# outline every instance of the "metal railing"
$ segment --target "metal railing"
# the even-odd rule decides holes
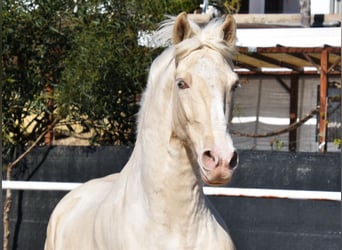
[[[221,196],[225,196],[259,198],[289,199],[317,200],[326,201],[341,201],[341,192],[325,191],[296,190],[272,189],[248,188],[219,187],[210,187],[204,186],[203,190],[206,195]],[[28,181],[8,181],[4,180],[2,183],[2,189],[21,190],[51,191],[69,191],[81,185],[83,183],[59,182]]]

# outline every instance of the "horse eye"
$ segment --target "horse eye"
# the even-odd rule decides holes
[[[178,88],[180,89],[184,89],[189,88],[188,84],[184,81],[182,80],[178,80],[177,83]]]
[[[233,93],[236,89],[241,87],[241,85],[239,81],[237,80],[233,85],[231,89],[231,90]]]

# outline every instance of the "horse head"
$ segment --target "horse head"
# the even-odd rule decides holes
[[[182,13],[176,18],[173,28],[173,38],[175,65],[175,75],[173,85],[173,120],[172,129],[173,137],[180,139],[184,145],[190,158],[192,158],[198,174],[207,185],[222,185],[228,183],[234,170],[238,164],[238,155],[235,149],[231,138],[227,130],[230,110],[230,103],[232,91],[236,85],[238,78],[232,68],[231,55],[234,47],[236,26],[235,21],[231,16],[227,16],[223,22],[216,21],[202,28],[189,21],[186,13]]]

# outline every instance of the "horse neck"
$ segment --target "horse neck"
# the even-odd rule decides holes
[[[188,224],[190,220],[195,220],[193,214],[201,214],[194,212],[203,211],[207,211],[205,199],[202,189],[202,185],[198,181],[184,147],[178,139],[172,138],[158,134],[154,135],[153,130],[158,132],[158,127],[150,129],[151,131],[145,135],[141,143],[136,144],[135,150],[137,151],[135,163],[139,174],[139,181],[141,184],[139,192],[144,197],[143,201],[147,211],[154,217],[154,220],[167,224],[175,220],[180,224]],[[161,131],[162,134],[171,135],[170,131]]]
[[[181,215],[180,211],[186,213],[198,208],[199,204],[204,205],[205,203],[201,184],[199,183],[194,170],[194,162],[181,141],[173,136],[172,129],[172,102],[170,84],[167,84],[167,79],[163,81],[157,78],[158,83],[165,87],[148,86],[140,112],[137,139],[133,155],[134,158],[133,163],[135,171],[140,178],[142,192],[149,204],[149,210],[153,206],[158,211],[163,211],[168,210],[169,214],[176,213]],[[153,77],[149,77],[151,82]],[[149,85],[154,84],[149,81]]]

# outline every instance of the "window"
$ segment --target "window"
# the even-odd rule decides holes
[[[283,13],[283,0],[265,0],[265,9],[264,13]]]
[[[241,0],[240,5],[241,3],[240,7],[239,14],[248,14],[249,12],[249,0]]]

